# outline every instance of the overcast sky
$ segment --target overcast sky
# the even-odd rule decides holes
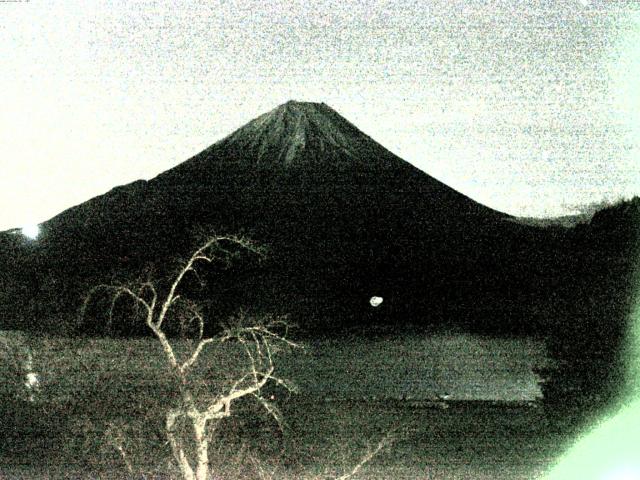
[[[535,216],[568,213],[583,204],[640,193],[640,1],[550,0],[334,1],[149,1],[33,0],[0,4],[0,229],[39,222],[122,183],[153,176],[180,163],[258,115],[290,99],[325,102],[386,147],[438,179],[484,204],[515,215]]]

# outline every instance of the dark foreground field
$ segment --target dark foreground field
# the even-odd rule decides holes
[[[457,479],[522,479],[539,478],[562,452],[567,437],[562,425],[553,423],[542,408],[495,406],[485,403],[452,405],[449,409],[429,408],[390,403],[343,402],[318,403],[304,399],[288,403],[283,409],[289,425],[282,436],[264,417],[259,420],[242,415],[223,427],[213,447],[213,461],[219,472],[233,478],[313,479],[334,477],[347,471],[390,430],[394,430],[395,441],[364,466],[356,478]],[[75,422],[75,432],[69,430],[59,438],[62,418],[34,426],[31,432],[15,432],[3,446],[1,478],[125,478],[129,475],[105,427],[107,423],[115,424],[134,423],[133,428],[123,430],[130,436],[122,440],[136,472],[146,473],[147,478],[170,478],[171,468],[167,463],[169,452],[154,421],[145,423],[152,432],[145,438],[140,438],[140,424],[129,417],[107,419],[97,413],[82,416],[82,422]]]
[[[344,365],[379,365],[378,396],[356,400],[323,396],[320,391],[304,391],[314,378],[298,378],[302,391],[292,397],[279,390],[270,391],[281,407],[286,424],[282,433],[273,420],[250,401],[237,404],[236,415],[220,424],[214,435],[211,456],[216,478],[297,479],[332,479],[348,471],[391,431],[393,442],[381,450],[354,478],[461,479],[527,479],[541,476],[568,445],[573,425],[572,416],[558,415],[538,403],[528,406],[522,402],[454,401],[444,404],[421,398],[396,398],[396,385],[384,386],[394,372],[380,363],[377,342],[360,341],[343,349],[328,341],[302,356],[300,362],[325,362],[329,354],[345,371],[334,379],[344,381],[341,376],[353,372],[355,383],[362,383],[363,368],[348,369]],[[176,478],[162,426],[162,412],[176,394],[164,374],[156,346],[151,340],[41,340],[34,360],[44,379],[39,400],[33,403],[6,401],[2,403],[0,438],[0,478]],[[429,348],[461,343],[461,339],[444,338],[419,342],[383,342],[389,356],[399,360],[417,350],[429,357]],[[518,374],[535,355],[530,352],[524,357],[514,354],[505,362],[517,366],[512,379],[530,392],[529,378]],[[212,382],[222,367],[219,356],[206,356],[201,374]],[[233,367],[242,363],[233,348],[224,353]],[[500,358],[505,358],[508,344],[496,342]],[[294,360],[281,358],[282,369],[291,371]],[[474,338],[464,337],[464,345],[481,345]],[[468,369],[469,358],[461,358],[458,369]],[[439,374],[447,376],[448,369],[441,369]]]

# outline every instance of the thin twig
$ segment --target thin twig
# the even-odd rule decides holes
[[[361,468],[372,460],[382,449],[393,441],[392,434],[393,431],[391,431],[381,439],[373,450],[369,450],[353,468],[350,472],[346,473],[335,479],[336,480],[347,480],[351,478],[358,473]]]

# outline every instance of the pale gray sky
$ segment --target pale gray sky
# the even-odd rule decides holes
[[[528,216],[569,213],[573,206],[640,193],[640,4],[632,1],[563,0],[301,1],[149,1],[33,0],[26,2],[0,2],[0,230],[46,220],[62,210],[119,185],[140,178],[149,178],[180,163],[251,119],[290,99],[325,102],[389,149],[435,177],[484,204],[509,213]]]

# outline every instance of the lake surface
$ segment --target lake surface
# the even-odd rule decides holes
[[[377,339],[363,339],[359,338],[322,340],[309,343],[307,355],[299,355],[282,365],[284,376],[297,382],[305,394],[342,399],[400,399],[429,400],[446,394],[450,400],[509,401],[523,402],[539,400],[542,396],[538,378],[532,370],[550,365],[544,342],[532,339],[493,338],[464,334],[440,334],[390,337]]]

